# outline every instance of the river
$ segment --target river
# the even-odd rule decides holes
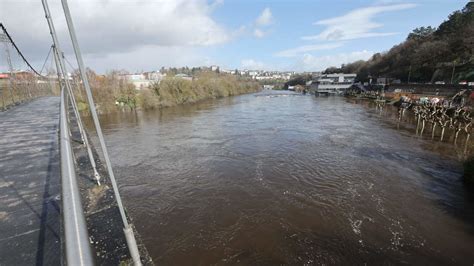
[[[284,92],[263,91],[259,93],[146,112],[121,112],[101,116],[101,121],[124,202],[154,261],[159,265],[198,265],[221,264],[263,265],[376,264],[474,264],[474,194],[465,189],[461,181],[462,163],[452,144],[417,138],[411,129],[397,128],[394,117],[381,115],[373,108],[339,97],[319,98]]]

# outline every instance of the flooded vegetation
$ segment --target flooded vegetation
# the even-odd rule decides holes
[[[167,73],[170,74],[159,80],[155,80],[137,81],[147,83],[146,87],[136,87],[132,81],[126,79],[126,75],[122,74],[118,71],[112,71],[104,75],[99,75],[91,70],[88,71],[88,75],[91,82],[92,92],[97,103],[100,114],[114,112],[118,110],[151,109],[156,109],[184,104],[195,103],[203,100],[219,98],[259,91],[261,86],[254,80],[248,77],[239,76],[200,69],[196,69],[191,75]],[[81,89],[76,91],[80,109],[87,115],[87,106],[85,91]],[[75,85],[79,87],[80,82],[77,81],[78,77],[75,77]]]
[[[382,111],[365,101],[337,97],[321,98],[285,92],[264,91],[256,94],[225,98],[158,110],[114,113],[101,116],[112,160],[125,202],[136,227],[155,262],[163,265],[216,264],[298,264],[379,264],[386,263],[431,264],[471,264],[474,259],[474,201],[473,194],[463,185],[462,178],[465,147],[451,143],[449,132],[444,137],[444,141],[431,140],[431,134],[417,135],[415,117],[407,113],[399,123],[397,110],[386,107]]]

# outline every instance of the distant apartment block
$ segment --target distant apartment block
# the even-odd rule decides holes
[[[324,74],[311,81],[311,90],[317,94],[342,94],[346,90],[352,86],[356,77],[356,74],[350,74],[337,73],[333,74]]]
[[[148,89],[152,83],[159,83],[166,75],[167,74],[163,74],[158,71],[153,71],[149,72],[137,73],[131,74],[127,73],[121,74],[121,77],[126,80],[133,84],[137,90]]]

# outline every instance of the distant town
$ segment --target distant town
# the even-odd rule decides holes
[[[313,94],[338,95],[343,94],[351,88],[358,88],[364,90],[371,90],[374,88],[391,84],[393,85],[402,83],[399,79],[379,77],[370,78],[368,82],[357,82],[357,73],[327,73],[318,71],[312,72],[278,71],[239,69],[235,69],[231,70],[222,68],[216,65],[211,66],[171,68],[163,68],[152,71],[131,72],[123,70],[113,72],[118,79],[126,81],[134,86],[135,90],[147,90],[154,84],[158,84],[167,77],[192,81],[198,79],[197,74],[203,72],[214,72],[218,74],[226,74],[245,78],[257,81],[263,89],[282,89],[304,93],[308,92]],[[17,79],[27,80],[35,77],[34,72],[23,70],[14,70],[0,73],[0,81],[6,82],[12,75]],[[50,71],[47,77],[52,80],[57,79],[57,74]],[[463,85],[474,86],[474,82],[459,82],[459,85]],[[71,81],[77,75],[72,73],[67,73]],[[444,82],[435,82],[436,85],[445,85]],[[104,77],[107,75],[95,74]],[[39,80],[36,82],[45,82]]]
[[[151,71],[131,72],[122,70],[117,73],[121,78],[134,84],[136,89],[146,89],[153,83],[159,82],[166,77],[170,77],[179,78],[187,80],[191,80],[196,77],[193,74],[204,71],[209,71],[246,77],[259,81],[280,81],[285,82],[291,79],[295,74],[301,74],[294,71],[272,71],[256,70],[242,69],[244,70],[236,69],[230,70],[221,68],[218,66],[215,65],[211,66],[207,66],[188,68],[189,67],[175,68],[162,68],[159,70]],[[12,75],[20,76],[26,78],[29,76],[33,77],[34,73],[23,70],[13,70],[15,71],[4,72],[0,73],[0,79],[8,79]],[[53,79],[57,79],[57,74],[52,72],[47,75]],[[73,74],[68,72],[69,77],[72,78]],[[313,72],[316,74],[320,72]]]
[[[219,66],[214,65],[212,66],[196,67],[190,68],[186,67],[180,68],[163,68],[159,70],[131,73],[123,71],[118,74],[123,78],[134,84],[135,88],[139,90],[148,88],[153,83],[159,82],[166,77],[171,77],[189,80],[196,79],[195,74],[204,71],[210,71],[218,73],[247,77],[259,81],[279,81],[283,83],[290,80],[297,73],[293,71],[276,71],[250,70],[246,69],[242,70],[236,69],[232,70],[220,68]]]

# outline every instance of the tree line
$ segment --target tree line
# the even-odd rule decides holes
[[[107,113],[117,110],[117,105],[131,109],[150,109],[166,107],[189,103],[194,103],[202,100],[225,97],[258,91],[261,87],[256,81],[249,78],[200,69],[194,72],[196,73],[191,80],[169,75],[159,82],[151,83],[148,89],[137,90],[131,82],[120,76],[121,71],[111,71],[104,75],[98,75],[92,69],[87,69],[87,74],[91,87],[94,100],[100,113]],[[87,105],[86,96],[82,84],[78,79],[78,73],[73,73],[74,83],[77,88],[75,93],[80,110],[87,112]]]
[[[447,83],[455,83],[463,81],[474,81],[474,2],[470,1],[463,9],[454,12],[442,23],[436,28],[431,26],[415,28],[408,36],[405,41],[392,47],[389,51],[375,54],[367,61],[362,60],[336,67],[327,68],[323,73],[356,73],[359,81],[365,82],[372,78],[380,77],[397,79],[404,82],[432,83],[438,81],[443,81]]]

